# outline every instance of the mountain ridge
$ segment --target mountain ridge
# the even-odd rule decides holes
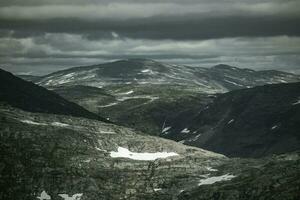
[[[212,103],[208,104],[205,108],[200,109],[197,115],[190,118],[188,122],[177,126],[169,128],[169,132],[162,136],[179,141],[191,145],[200,147],[221,153],[232,157],[236,156],[249,157],[260,157],[265,155],[285,153],[291,151],[299,150],[300,142],[300,120],[300,82],[295,83],[277,84],[260,86],[254,88],[237,90],[217,96]],[[186,118],[186,114],[178,117],[177,121],[179,125],[182,118]],[[182,129],[189,130],[183,132]]]
[[[57,94],[44,88],[34,84],[34,83],[26,81],[13,75],[13,74],[0,69],[0,102],[25,110],[33,112],[37,112],[58,114],[62,114],[75,116],[80,117],[84,117],[106,121],[108,121],[95,114],[90,112],[76,104],[67,100],[66,100]]]

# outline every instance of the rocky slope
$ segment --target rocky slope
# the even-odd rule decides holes
[[[61,114],[83,117],[94,119],[105,120],[97,115],[88,111],[74,103],[66,100],[55,93],[44,88],[36,85],[30,82],[25,81],[15,76],[10,73],[0,69],[0,103],[5,104],[25,110],[33,112]]]
[[[212,96],[210,95],[198,93],[193,90],[187,90],[187,88],[182,86],[166,85],[119,85],[117,86],[106,86],[102,88],[98,88],[87,86],[64,86],[52,88],[54,92],[73,102],[77,103],[92,112],[97,113],[115,123],[136,129],[151,135],[157,135],[161,134],[165,122],[172,121],[178,115],[186,110],[199,110],[212,100]]]
[[[162,133],[164,129],[164,124],[174,120],[179,115],[188,111],[194,110],[196,112],[189,112],[189,118],[197,114],[198,110],[202,109],[206,104],[210,102],[215,93],[223,93],[232,90],[251,87],[258,85],[286,82],[294,82],[300,80],[300,76],[277,71],[256,71],[248,69],[241,69],[226,65],[218,65],[211,68],[191,67],[157,62],[152,60],[140,59],[132,59],[128,60],[124,60],[92,66],[73,68],[53,73],[43,77],[35,81],[39,84],[56,92],[65,98],[82,106],[90,111],[101,115],[116,123],[139,130],[152,135],[158,135]]]
[[[256,71],[248,69],[242,69],[226,65],[219,65],[209,68],[194,67],[157,62],[153,60],[141,59],[131,59],[127,60],[122,60],[110,63],[107,63],[91,66],[70,68],[66,70],[56,72],[42,77],[38,80],[38,84],[46,87],[62,85],[66,86],[67,85],[83,85],[97,87],[102,87],[107,85],[142,84],[160,85],[165,84],[170,85],[182,85],[192,87],[196,87],[198,91],[209,93],[220,93],[235,89],[245,88],[260,85],[279,83],[293,82],[300,81],[300,77],[296,75],[273,70],[261,71]]]
[[[181,191],[194,186],[199,180],[203,174],[207,174],[211,168],[216,167],[227,158],[221,155],[195,148],[189,147],[163,139],[135,133],[129,129],[86,119],[59,115],[39,114],[28,113],[14,108],[1,107],[0,112],[1,153],[2,157],[0,162],[1,186],[1,199],[33,199],[40,196],[44,191],[54,199],[60,199],[58,194],[66,194],[70,196],[77,194],[83,194],[84,199],[170,199],[177,196]],[[154,160],[153,156],[160,156],[164,157]]]
[[[300,164],[299,157],[299,153],[293,154],[286,154],[278,156],[274,156],[262,159],[250,160],[231,160],[231,165],[224,165],[225,169],[229,167],[241,172],[239,176],[229,181],[218,182],[213,184],[202,184],[197,187],[199,188],[194,188],[189,191],[185,191],[181,193],[178,199],[183,200],[196,200],[219,199],[226,200],[233,199],[237,200],[252,199],[272,199],[277,200],[283,199],[296,200],[299,198],[300,190],[300,182],[299,178],[300,174],[299,169]]]
[[[0,199],[15,200],[33,199],[48,200],[88,200],[105,199],[109,200],[122,199],[138,200],[143,199],[169,200],[182,199],[239,199],[252,198],[297,199],[299,192],[299,182],[300,156],[297,152],[282,156],[259,159],[230,159],[220,154],[193,147],[189,147],[176,142],[136,132],[130,129],[112,124],[90,119],[71,116],[72,112],[61,115],[37,112],[33,113],[19,109],[19,104],[15,104],[15,99],[6,97],[5,104],[0,104]],[[19,84],[20,80],[12,81],[10,85],[2,86],[1,92],[6,91],[5,87],[13,88],[8,96],[16,96],[23,89],[27,89],[21,105],[44,105],[38,102],[53,100],[49,92],[43,89],[41,93],[48,94],[37,98],[35,93],[31,91],[41,90],[35,86],[30,87],[27,83]],[[90,97],[100,94],[107,95],[102,90],[83,86],[73,86],[83,88]],[[77,93],[73,90],[69,90],[74,97],[81,97],[81,92]],[[28,94],[32,95],[32,99],[27,98]],[[12,78],[10,74],[6,76]]]
[[[191,145],[200,147],[224,154],[230,156],[253,157],[259,157],[275,153],[278,154],[292,151],[299,150],[300,144],[300,83],[292,83],[288,84],[279,84],[262,86],[253,88],[234,91],[220,95],[210,104],[208,104],[205,108],[198,110],[200,112],[196,116],[190,117],[189,111],[180,116],[171,124],[165,124],[170,128],[162,136]],[[187,118],[190,120],[183,122],[181,120]],[[190,113],[194,113],[193,109]]]
[[[182,199],[250,199],[261,198],[270,199],[297,199],[299,192],[299,181],[300,157],[298,153],[294,153],[278,157],[259,159],[229,159],[224,156],[197,148],[189,147],[164,139],[136,133],[127,128],[92,120],[60,115],[31,113],[5,106],[0,106],[0,147],[1,151],[0,170],[0,199],[14,200],[33,199],[50,200],[63,199],[67,200],[126,199],[134,200],[145,199],[167,200]]]

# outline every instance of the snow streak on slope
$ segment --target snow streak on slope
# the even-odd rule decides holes
[[[162,158],[167,158],[173,156],[178,156],[178,154],[174,152],[165,152],[147,153],[138,153],[132,152],[127,149],[122,147],[118,147],[118,151],[116,152],[112,151],[111,153],[110,151],[110,156],[114,158],[127,158],[135,160],[140,160],[147,161],[154,160]]]

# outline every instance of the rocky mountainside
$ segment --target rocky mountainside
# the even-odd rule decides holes
[[[199,110],[212,100],[212,95],[198,93],[193,90],[187,90],[184,86],[164,85],[129,85],[107,86],[102,88],[98,88],[87,86],[78,86],[64,86],[52,88],[52,90],[65,98],[82,106],[92,112],[97,113],[115,123],[125,126],[133,128],[151,135],[158,135],[162,132],[164,121],[171,120],[186,110]]]
[[[268,157],[261,159],[230,159],[220,154],[194,147],[189,147],[179,143],[161,138],[152,136],[123,127],[93,119],[71,116],[74,112],[52,114],[43,108],[41,112],[29,112],[20,109],[19,103],[15,104],[15,98],[5,98],[22,94],[22,105],[29,106],[33,104],[42,105],[44,101],[52,101],[56,103],[58,99],[50,97],[51,92],[18,79],[7,73],[5,77],[12,80],[9,85],[2,86],[1,91],[6,103],[0,103],[0,199],[13,200],[35,199],[46,200],[94,200],[98,199],[109,200],[125,199],[134,200],[146,199],[157,200],[195,199],[243,199],[260,198],[280,200],[285,199],[297,199],[299,194],[300,153],[296,152],[276,157]],[[92,97],[100,94],[106,96],[102,89],[83,86],[74,86],[74,88],[80,88]],[[73,89],[68,91],[75,97],[81,97],[81,92],[78,93]],[[39,96],[35,93],[37,89],[45,96]],[[27,89],[24,96],[21,89]],[[13,88],[9,94],[7,88]],[[27,98],[29,93],[33,98]]]
[[[219,166],[221,162],[227,158],[221,155],[195,148],[186,146],[163,139],[135,133],[131,130],[126,128],[91,120],[60,115],[40,114],[34,114],[11,108],[1,107],[0,112],[1,151],[2,157],[0,162],[1,186],[1,199],[32,199],[43,196],[43,190],[54,199],[61,199],[58,194],[66,194],[70,196],[77,194],[83,194],[84,199],[152,199],[152,195],[157,199],[170,199],[181,191],[195,186],[203,174],[207,174],[211,168]]]
[[[293,82],[300,81],[300,76],[283,72],[273,70],[261,71],[256,71],[248,69],[242,69],[226,65],[219,65],[209,68],[194,67],[157,62],[153,60],[141,59],[131,59],[127,60],[123,60],[91,66],[70,68],[70,69],[59,71],[40,78],[37,82],[38,84],[46,87],[62,85],[83,85],[97,87],[102,87],[107,85],[142,84],[160,85],[164,84],[171,85],[180,85],[197,87],[197,90],[207,93],[220,93],[235,89],[246,88],[261,85],[279,83]]]
[[[161,136],[185,143],[186,144],[204,148],[230,156],[251,157],[260,157],[265,155],[285,153],[291,151],[299,150],[300,146],[300,83],[290,83],[288,84],[280,84],[261,86],[253,88],[234,91],[220,95],[211,103],[204,108],[199,110],[197,115],[191,116],[188,111],[180,116],[170,124],[166,124],[167,129]],[[192,109],[190,113],[196,113]],[[181,120],[189,118],[183,122]]]
[[[160,138],[136,133],[126,128],[98,121],[61,115],[31,113],[5,106],[0,106],[0,147],[1,151],[0,170],[0,199],[13,200],[35,199],[48,200],[92,200],[101,199],[108,200],[127,199],[132,200],[147,199],[151,200],[202,199],[249,199],[258,197],[269,199],[297,199],[299,193],[300,153],[293,153],[278,157],[273,157],[261,159],[229,159],[221,155]]]
[[[216,93],[222,93],[236,89],[252,87],[257,85],[261,85],[275,83],[300,81],[300,76],[277,71],[256,71],[248,69],[241,69],[226,65],[218,65],[211,68],[191,67],[157,62],[152,60],[140,59],[130,59],[107,63],[93,66],[73,68],[53,73],[35,80],[39,84],[56,92],[65,98],[78,104],[90,111],[98,114],[116,123],[153,135],[160,135],[163,131],[165,123],[172,121],[180,115],[189,111],[189,117],[193,117],[200,109],[204,108],[206,104],[210,102]]]
[[[10,73],[0,69],[0,103],[5,104],[25,110],[32,112],[48,113],[69,115],[81,117],[85,117],[93,119],[106,120],[97,115],[88,111],[76,104],[72,102],[66,100],[55,93],[44,88],[36,85],[30,82],[25,81],[15,76]]]
[[[212,185],[208,184],[200,184],[198,188],[194,188],[188,191],[185,191],[181,193],[178,199],[183,200],[196,200],[219,199],[227,199],[225,200],[233,199],[237,200],[248,199],[284,199],[295,200],[299,199],[300,190],[299,186],[300,182],[299,178],[300,174],[298,169],[300,164],[299,159],[299,154],[282,154],[284,155],[268,157],[263,159],[247,160],[230,160],[231,164],[223,166],[226,168],[228,167],[237,170],[242,168],[240,176],[228,181],[219,182]],[[209,179],[212,183],[215,180]],[[248,165],[250,167],[244,167]]]

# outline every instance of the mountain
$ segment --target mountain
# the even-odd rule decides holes
[[[197,182],[200,175],[209,172],[210,168],[219,166],[222,161],[228,159],[224,156],[200,149],[185,146],[172,141],[135,133],[129,129],[111,124],[84,118],[77,118],[69,116],[26,112],[17,109],[0,106],[0,146],[2,157],[0,161],[0,182],[1,190],[0,199],[14,200],[42,198],[48,195],[55,199],[60,199],[59,194],[70,196],[83,194],[84,199],[149,199],[153,196],[157,199],[171,198],[178,195],[180,191],[193,186]]]
[[[268,199],[297,199],[299,192],[300,154],[296,152],[275,157],[268,157],[261,159],[230,159],[222,155],[196,148],[185,146],[179,143],[161,138],[136,133],[130,129],[94,120],[69,116],[26,112],[21,110],[0,105],[0,148],[1,152],[0,169],[0,199],[12,200],[35,199],[63,199],[67,200],[102,199],[106,200],[129,199],[169,200],[174,199],[203,199],[207,200],[219,197],[219,199],[249,199],[258,197]]]
[[[218,195],[225,199],[233,199],[232,195],[238,199],[261,197],[271,198],[276,200],[285,199],[298,199],[299,185],[300,154],[296,152],[276,157],[269,157],[261,159],[230,159],[222,155],[201,149],[187,146],[172,141],[135,132],[129,129],[96,120],[60,115],[27,112],[0,104],[0,148],[1,152],[0,169],[0,199],[12,200],[35,199],[63,199],[67,200],[94,199],[114,200],[121,199],[152,199],[156,200],[187,199],[211,199]]]
[[[174,118],[182,112],[186,110],[198,110],[203,107],[212,100],[211,95],[198,93],[193,90],[187,90],[186,87],[169,85],[129,85],[107,86],[103,88],[99,88],[78,85],[76,86],[69,86],[51,87],[52,90],[65,98],[82,106],[92,112],[97,113],[115,123],[135,129],[151,135],[160,135],[164,121],[168,121]]]
[[[299,194],[300,152],[292,152],[278,156],[271,156],[258,159],[251,159],[229,158],[220,154],[194,147],[187,146],[173,141],[153,136],[114,124],[92,119],[88,114],[84,119],[84,111],[78,116],[70,116],[77,114],[78,106],[71,107],[67,101],[47,90],[15,77],[9,73],[1,71],[1,86],[0,123],[0,150],[1,154],[0,165],[0,199],[13,200],[35,199],[46,200],[85,200],[101,199],[106,200],[129,199],[162,200],[187,199],[242,199],[261,198],[278,200],[285,199],[297,199]],[[116,96],[107,94],[107,90],[88,86],[75,85],[66,87],[57,87],[62,92],[80,100],[84,94],[91,102],[101,96],[108,99]],[[169,88],[165,88],[165,95],[172,94]],[[217,98],[205,96],[209,102]],[[23,101],[19,101],[15,97],[21,97]],[[165,121],[164,130],[169,122]],[[55,109],[59,107],[61,112]],[[45,102],[49,104],[48,108]]]
[[[37,81],[42,77],[38,76],[30,75],[25,75],[21,74],[23,75],[17,75],[17,77],[21,78],[27,81],[33,82]]]
[[[224,154],[231,157],[259,157],[267,155],[284,153],[299,150],[300,144],[300,83],[290,83],[288,84],[278,84],[262,86],[249,89],[238,90],[217,96],[212,103],[208,104],[205,108],[199,110],[197,115],[192,116],[187,112],[180,116],[170,124],[166,123],[167,131],[161,136],[171,139],[190,145],[199,147]],[[192,109],[190,113],[196,113]],[[181,119],[185,119],[184,123]]]
[[[72,102],[66,100],[60,96],[55,93],[44,88],[36,85],[34,83],[25,81],[15,76],[10,73],[0,69],[0,103],[5,104],[22,109],[28,111],[33,112],[48,113],[68,115],[83,117],[94,119],[105,120],[97,115],[88,111],[87,110]]]
[[[248,69],[242,69],[226,65],[218,65],[211,68],[194,67],[156,62],[158,61],[143,59],[129,59],[127,60],[123,60],[91,66],[70,68],[70,69],[59,71],[40,78],[37,83],[46,87],[62,85],[83,85],[97,87],[103,87],[109,85],[122,85],[127,84],[138,85],[161,85],[165,84],[170,85],[182,85],[192,87],[196,87],[198,91],[209,93],[222,93],[230,90],[250,87],[268,84],[294,82],[300,81],[300,76],[284,72],[272,70],[260,71],[256,71]]]
[[[241,69],[226,65],[218,65],[211,68],[192,67],[188,66],[163,63],[152,60],[142,59],[130,59],[84,67],[78,67],[60,71],[41,77],[35,82],[42,86],[52,90],[65,98],[78,104],[90,111],[109,119],[114,122],[152,135],[160,135],[163,130],[164,123],[172,121],[178,118],[177,116],[189,111],[190,117],[194,116],[200,109],[204,108],[206,104],[211,102],[216,93],[222,93],[237,89],[275,83],[300,81],[300,76],[283,72],[275,71],[256,71],[248,69]],[[194,110],[193,114],[190,110]]]
[[[215,181],[217,179],[207,179],[206,183],[203,180],[200,186],[187,191],[185,191],[180,194],[178,198],[180,200],[198,200],[217,199],[228,200],[233,199],[237,200],[252,199],[286,199],[295,200],[299,199],[299,187],[293,187],[296,185],[300,186],[299,171],[300,163],[298,159],[300,154],[284,154],[279,156],[265,157],[263,162],[259,159],[237,162],[237,160],[231,160],[232,164],[225,167],[230,167],[236,170],[241,169],[242,172],[240,176],[228,181],[219,182],[212,184],[208,184]],[[245,167],[246,164],[250,167]]]

